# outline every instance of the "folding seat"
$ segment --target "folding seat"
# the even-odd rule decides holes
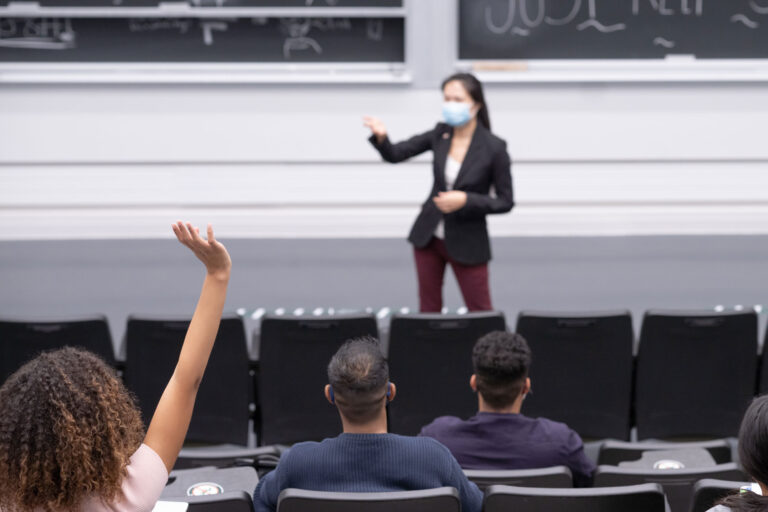
[[[337,409],[326,401],[323,390],[327,382],[327,366],[332,356],[345,341],[363,336],[378,337],[376,318],[370,314],[353,314],[323,317],[305,316],[283,316],[265,315],[261,321],[258,361],[257,440],[260,445],[287,444],[308,440],[319,440],[339,434],[342,429]]]
[[[630,311],[621,311],[568,313],[562,312],[521,312],[518,318],[516,331],[527,340],[532,352],[532,363],[530,371],[533,392],[526,397],[522,412],[531,417],[543,417],[565,423],[585,438],[598,439],[611,438],[629,440],[633,365],[633,344],[634,336]]]
[[[464,470],[465,475],[482,490],[492,485],[501,485],[525,487],[568,488],[573,486],[571,470],[564,466],[552,466],[554,467],[532,469],[514,470]]]
[[[637,360],[636,389],[636,422],[638,439],[656,438],[661,439],[703,437],[731,437],[737,435],[742,416],[754,394],[756,386],[757,340],[757,314],[753,311],[716,312],[712,311],[648,311],[645,315],[641,331]]]
[[[252,386],[245,330],[242,318],[234,315],[222,318],[213,349],[196,399],[194,411],[187,435],[187,441],[210,443],[229,443],[243,446],[247,444]],[[128,319],[124,345],[125,367],[124,379],[127,386],[137,396],[145,423],[150,420],[162,393],[174,371],[189,324],[190,319],[152,318],[132,316]]]
[[[712,479],[703,479],[696,482],[693,488],[693,497],[690,512],[705,512],[714,507],[717,502],[728,495],[739,491],[742,487],[752,485],[748,482],[744,481],[740,482]]]
[[[456,489],[452,487],[443,487],[434,489],[410,491],[364,493],[311,491],[295,489],[286,489],[282,491],[278,500],[277,512],[441,512],[461,512],[461,503]]]
[[[625,442],[609,440],[600,445],[597,464],[616,466],[623,462],[639,460],[645,452],[653,451],[686,450],[699,448],[706,450],[717,464],[732,462],[732,448],[727,439],[719,439],[710,441],[678,443],[666,442]]]
[[[592,512],[596,511],[607,512],[664,512],[669,510],[662,487],[657,484],[646,484],[618,487],[566,489],[535,488],[494,485],[485,490],[484,512]]]
[[[398,387],[397,397],[389,406],[390,432],[412,436],[438,416],[453,415],[465,418],[475,414],[478,406],[477,397],[469,386],[469,379],[473,372],[471,359],[473,346],[478,339],[489,332],[506,329],[505,317],[499,312],[484,312],[458,315],[424,314],[403,315],[393,314],[390,327],[389,362],[391,379]]]
[[[39,319],[41,320],[0,318],[0,384],[21,366],[41,352],[68,346],[86,349],[101,357],[108,364],[114,367],[116,363],[114,350],[107,320],[103,314],[91,317],[75,318]]]
[[[601,487],[637,485],[647,483],[656,483],[662,486],[667,497],[672,512],[687,512],[691,504],[694,484],[699,480],[707,478],[727,480],[741,480],[745,477],[734,462],[706,467],[701,467],[677,469],[656,469],[630,468],[610,466],[599,466],[594,477],[594,487]]]

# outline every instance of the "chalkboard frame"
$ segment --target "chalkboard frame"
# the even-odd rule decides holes
[[[685,53],[676,54],[671,51],[668,55],[657,58],[523,58],[462,58],[462,48],[461,5],[463,0],[456,0],[457,25],[455,43],[455,65],[458,70],[474,72],[482,81],[503,83],[576,82],[626,82],[630,83],[655,82],[768,82],[768,56],[757,58],[701,58]],[[581,5],[588,5],[586,0]]]
[[[307,83],[410,84],[412,80],[404,39],[403,61],[383,62],[313,62],[185,63],[101,62],[97,63],[81,62],[62,63],[50,62],[0,62],[0,84],[43,83],[133,84],[137,83],[180,84],[274,84]],[[161,8],[133,7],[42,7],[31,4],[20,4],[9,7],[0,7],[0,17],[67,18],[190,18],[198,19],[225,18],[394,18],[403,19],[403,27],[407,27],[408,0],[402,0],[402,7],[230,7],[226,8],[194,7],[187,5],[166,5]]]

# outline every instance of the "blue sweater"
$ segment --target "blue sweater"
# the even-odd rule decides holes
[[[474,483],[469,482],[457,462],[447,448],[431,438],[406,437],[392,434],[342,434],[335,438],[326,439],[321,442],[305,442],[294,445],[281,459],[277,468],[261,479],[254,492],[254,507],[256,511],[276,511],[279,493],[286,488],[296,488],[306,490],[343,492],[379,492],[429,489],[448,486],[456,488],[459,492],[463,512],[481,512],[483,495]]]

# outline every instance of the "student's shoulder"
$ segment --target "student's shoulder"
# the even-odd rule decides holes
[[[540,417],[533,419],[529,418],[529,420],[534,422],[536,422],[538,432],[551,440],[567,440],[573,438],[580,438],[577,433],[566,424],[561,422],[556,421],[546,418]]]
[[[467,421],[455,416],[442,416],[436,418],[430,423],[421,428],[420,436],[433,436],[441,434],[445,432],[449,432],[464,425]]]

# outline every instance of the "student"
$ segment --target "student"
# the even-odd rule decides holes
[[[748,491],[729,496],[722,500],[718,506],[713,508],[708,512],[763,512],[768,511],[768,395],[764,395],[754,399],[744,415],[740,429],[738,441],[738,450],[740,463],[744,470],[759,486],[761,494]]]
[[[207,270],[199,300],[183,344],[176,367],[161,397],[145,435],[139,411],[132,397],[111,368],[96,356],[86,351],[70,348],[43,353],[17,370],[0,389],[0,508],[3,512],[62,511],[92,511],[145,512],[151,510],[162,492],[185,438],[198,389],[214,343],[225,301],[231,262],[225,247],[215,240],[212,227],[208,226],[206,242],[192,225],[179,222],[172,228],[179,241],[190,249],[204,264]]]
[[[523,400],[532,387],[528,377],[531,355],[527,342],[519,334],[495,331],[479,339],[474,346],[472,355],[474,371],[469,384],[478,395],[479,413],[466,420],[450,416],[439,417],[421,430],[420,435],[434,438],[449,448],[464,469],[529,469],[563,465],[570,468],[576,486],[582,487],[590,485],[595,465],[584,453],[582,441],[578,434],[564,424],[541,418],[532,419],[521,414]]]
[[[298,443],[283,455],[276,469],[261,480],[254,492],[255,511],[276,511],[279,493],[287,488],[321,491],[348,492],[379,492],[429,489],[447,486],[456,488],[460,494],[462,512],[480,512],[483,496],[475,484],[468,481],[457,462],[446,448],[432,439],[401,436],[387,433],[386,404],[396,397],[396,386],[389,381],[388,368],[377,341],[371,338],[362,338],[346,342],[333,357],[328,366],[329,383],[325,388],[326,399],[338,409],[344,432],[336,437],[317,442]]]
[[[491,251],[485,215],[510,212],[514,204],[510,161],[505,142],[491,132],[489,113],[481,82],[471,74],[459,73],[447,78],[442,85],[444,123],[439,123],[431,130],[395,144],[389,141],[386,126],[376,117],[364,117],[364,124],[373,132],[369,140],[386,162],[397,163],[430,150],[433,154],[433,185],[408,237],[414,248],[421,312],[440,312],[442,307],[442,287],[446,264],[450,264],[456,277],[466,305],[470,311],[492,310],[488,273]]]

